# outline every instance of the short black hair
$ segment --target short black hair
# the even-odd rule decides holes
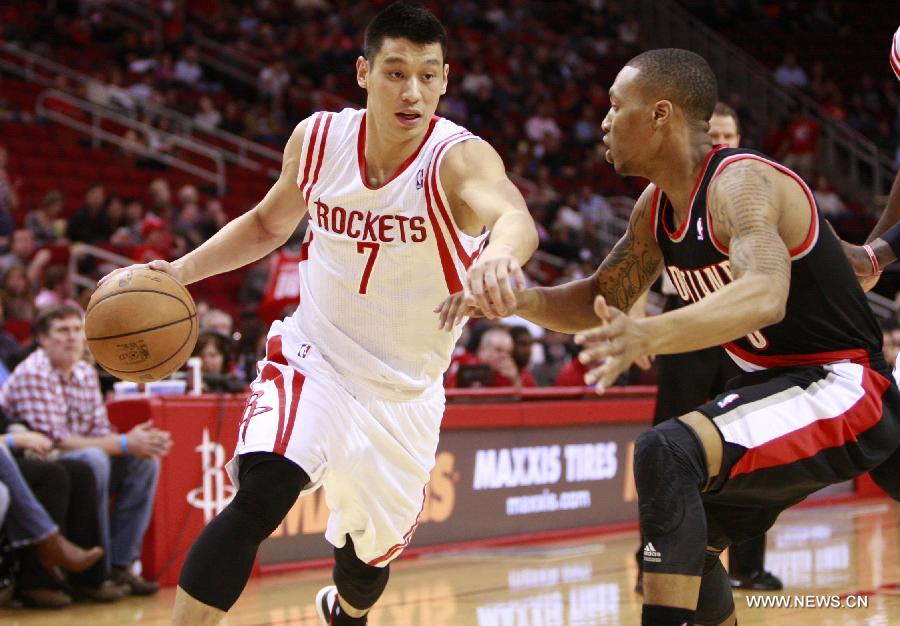
[[[642,82],[656,97],[670,100],[681,108],[691,120],[706,122],[711,117],[718,98],[717,82],[715,76],[706,60],[698,54],[687,50],[675,48],[665,48],[644,52],[631,59],[626,65],[640,69]]]
[[[422,45],[438,42],[440,44],[444,60],[446,63],[448,38],[443,26],[433,13],[419,3],[401,0],[391,4],[378,13],[367,26],[364,37],[364,56],[371,64],[381,48],[383,41],[386,37],[403,38]]]

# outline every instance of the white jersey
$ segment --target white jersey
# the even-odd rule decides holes
[[[457,228],[439,177],[440,162],[455,143],[479,138],[446,119],[434,117],[420,147],[382,187],[372,188],[365,179],[366,110],[345,109],[338,113],[322,112],[314,115],[307,127],[301,151],[297,184],[308,206],[309,224],[301,251],[300,272],[300,305],[289,322],[311,339],[338,374],[385,397],[410,400],[439,385],[461,328],[448,332],[438,328],[438,317],[432,310],[450,294],[461,290],[466,270],[482,250],[488,233],[473,238]]]

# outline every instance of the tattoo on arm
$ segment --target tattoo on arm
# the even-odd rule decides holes
[[[649,222],[650,203],[639,200],[634,210],[626,232],[603,262],[593,278],[594,293],[605,297],[609,305],[624,311],[628,311],[637,299],[656,279],[661,271],[662,263],[661,251],[650,233]]]
[[[730,236],[729,252],[731,269],[735,279],[749,272],[764,274],[773,280],[775,286],[787,289],[790,281],[790,256],[778,229],[780,211],[775,200],[776,191],[773,183],[762,167],[754,163],[744,167],[734,166],[724,171],[716,180],[714,192],[709,195],[707,205],[718,234]]]

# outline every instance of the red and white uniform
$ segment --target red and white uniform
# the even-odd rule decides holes
[[[456,227],[440,178],[441,161],[455,144],[478,138],[449,120],[433,117],[422,144],[389,181],[374,189],[365,178],[366,111],[346,109],[338,113],[318,113],[309,121],[300,155],[298,185],[309,209],[309,225],[300,254],[300,306],[292,317],[272,324],[266,358],[261,362],[241,428],[236,454],[272,450],[293,460],[311,476],[307,492],[324,484],[331,515],[325,537],[339,548],[350,534],[359,558],[375,565],[385,565],[402,551],[414,531],[433,464],[444,405],[442,374],[446,370],[461,327],[452,333],[440,330],[433,309],[449,294],[461,290],[465,272],[484,246],[488,233],[473,238]]]

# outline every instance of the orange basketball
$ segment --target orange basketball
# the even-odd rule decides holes
[[[87,309],[85,321],[85,333],[89,349],[98,363],[107,371],[118,378],[134,382],[152,382],[164,378],[180,368],[191,354],[198,338],[199,326],[195,304],[189,292],[180,283],[164,272],[146,269],[128,271],[107,282],[93,294]]]

